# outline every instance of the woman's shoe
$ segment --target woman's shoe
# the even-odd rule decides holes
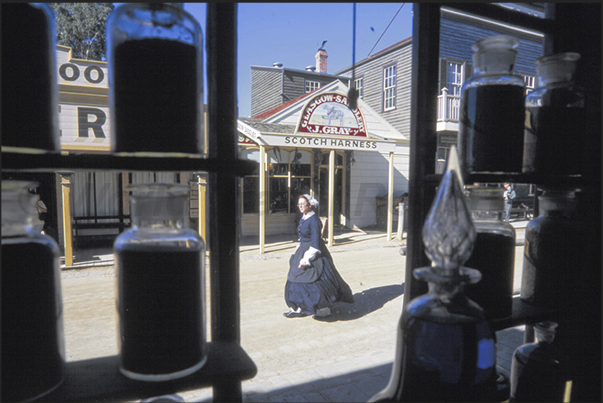
[[[296,310],[298,311],[290,310],[289,312],[285,313],[282,315],[288,318],[294,318],[310,316],[301,311],[301,309]]]

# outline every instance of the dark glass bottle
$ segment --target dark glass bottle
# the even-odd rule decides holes
[[[461,98],[459,132],[459,157],[463,174],[476,173],[520,173],[522,168],[522,153],[524,133],[525,107],[525,87],[522,77],[512,74],[517,53],[518,39],[506,36],[495,36],[480,40],[473,45],[474,55],[475,74],[462,85]]]
[[[584,100],[584,90],[573,82],[573,78],[580,55],[576,53],[561,53],[540,58],[536,61],[536,65],[540,86],[526,96],[526,113],[523,162],[523,172],[532,173],[570,175],[583,173],[581,168],[584,155],[584,139],[586,118]]]
[[[470,204],[473,220],[476,230],[476,237],[471,257],[464,263],[468,267],[475,268],[481,272],[482,278],[478,283],[468,285],[465,292],[468,297],[479,304],[484,309],[486,318],[491,319],[502,319],[510,317],[512,313],[513,280],[515,261],[515,229],[501,219],[504,205],[503,194],[504,189],[496,187],[475,186],[470,188]]]
[[[35,153],[58,152],[60,148],[58,125],[58,90],[56,56],[56,38],[54,17],[49,5],[41,3],[1,3],[1,46],[2,70],[1,74],[2,96],[2,151],[25,153]]]
[[[423,238],[428,256],[433,262],[433,266],[415,269],[414,276],[429,283],[428,293],[412,300],[405,306],[399,324],[395,361],[388,387],[372,398],[372,402],[385,402],[406,401],[413,402],[492,401],[498,398],[497,384],[495,335],[483,311],[477,304],[466,297],[463,290],[466,284],[478,282],[481,276],[480,271],[460,266],[470,257],[475,231],[465,200],[458,171],[450,169],[450,163],[423,229]],[[456,156],[454,149],[450,154]]]
[[[543,195],[539,197],[540,216],[529,222],[525,230],[525,241],[522,278],[521,299],[530,304],[544,308],[557,309],[565,303],[569,294],[565,291],[573,289],[574,279],[574,272],[572,268],[581,266],[581,257],[584,246],[581,223],[574,217],[575,201],[575,191],[558,189],[556,190],[544,190]]]
[[[59,262],[59,248],[53,239],[36,231],[33,226],[34,218],[37,218],[36,204],[38,196],[28,192],[28,188],[35,188],[37,184],[21,181],[2,181],[2,264],[1,268],[2,300],[2,368],[1,401],[8,402],[33,400],[46,394],[58,387],[63,381],[65,354],[62,301]]]
[[[117,279],[117,307],[119,319],[119,336],[120,371],[129,378],[148,381],[164,381],[189,375],[202,367],[207,359],[206,352],[203,261],[204,257],[204,243],[197,232],[183,227],[188,204],[188,185],[153,184],[149,185],[133,185],[131,199],[132,228],[117,237],[114,245]]]
[[[525,344],[517,348],[513,356],[511,371],[511,402],[564,402],[565,380],[563,376],[562,369],[555,350],[554,340],[557,323],[553,322],[540,322],[535,327],[536,342]]]
[[[183,10],[180,3],[156,3],[130,4],[126,3],[115,10],[110,16],[108,22],[108,55],[110,87],[110,105],[112,117],[111,132],[112,151],[117,154],[139,156],[181,156],[198,157],[204,153],[202,35],[199,25],[194,18]]]

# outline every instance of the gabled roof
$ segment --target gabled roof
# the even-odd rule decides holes
[[[348,88],[340,79],[301,96],[295,99],[257,115],[252,118],[239,118],[240,122],[254,129],[259,133],[270,134],[279,134],[286,135],[295,134],[298,123],[303,110],[308,102],[315,97],[323,93],[338,93],[347,96]],[[390,141],[408,143],[409,137],[402,134],[384,119],[380,114],[375,111],[365,102],[361,99],[358,99],[358,106],[364,118],[369,139],[381,141]]]

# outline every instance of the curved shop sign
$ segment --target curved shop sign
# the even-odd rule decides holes
[[[337,135],[361,137],[367,137],[366,127],[363,115],[359,109],[352,110],[349,106],[349,101],[347,96],[337,93],[324,93],[316,96],[308,101],[301,113],[297,129],[297,133],[304,133],[326,135]]]

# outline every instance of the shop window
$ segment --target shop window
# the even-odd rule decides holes
[[[284,213],[288,212],[288,194],[289,192],[287,184],[288,182],[288,178],[272,177],[269,180],[270,197],[269,206],[269,213],[277,213],[279,212]]]
[[[259,177],[255,176],[247,176],[242,178],[243,184],[242,189],[243,209],[243,213],[259,213]]]
[[[395,109],[396,105],[396,65],[392,65],[385,68],[383,75],[384,85],[383,83],[384,109],[386,111]]]
[[[316,81],[305,80],[305,92],[308,93],[320,88],[320,82]]]

